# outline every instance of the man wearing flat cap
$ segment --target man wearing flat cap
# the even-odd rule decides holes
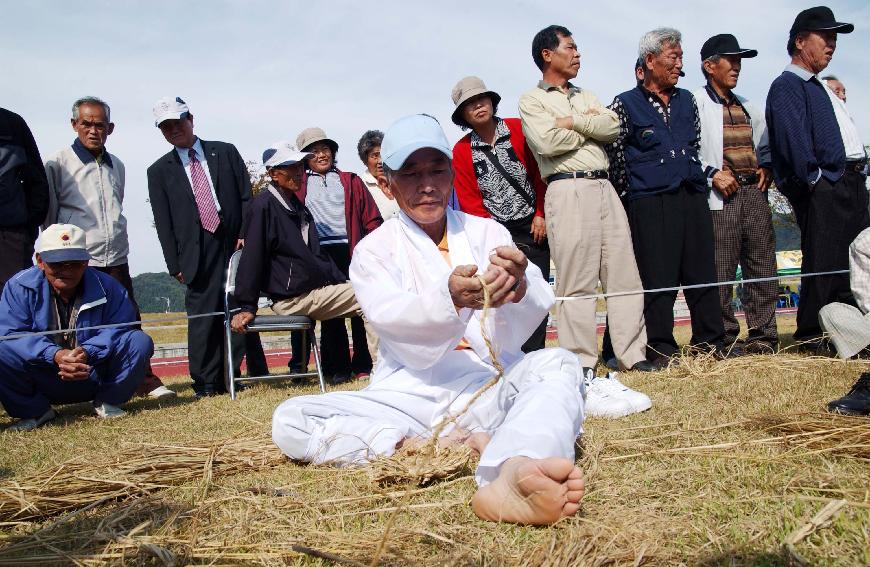
[[[746,279],[776,277],[775,240],[771,214],[766,192],[772,180],[764,115],[745,98],[734,93],[742,67],[742,59],[757,57],[757,50],[741,48],[732,34],[719,34],[708,39],[701,48],[702,71],[707,81],[706,86],[693,92],[697,102],[702,132],[700,157],[711,189],[707,199],[713,220],[717,278],[721,282],[735,280],[738,262]],[[777,296],[777,281],[745,283],[746,297],[744,302],[748,333],[743,349],[755,353],[773,353],[778,345],[775,311]],[[734,345],[741,330],[732,306],[733,286],[719,286],[719,297],[725,329],[725,344]]]
[[[774,176],[778,189],[789,199],[801,230],[802,273],[822,272],[848,269],[848,247],[857,235],[870,225],[868,210],[868,194],[865,184],[866,155],[852,123],[838,122],[832,99],[836,97],[816,76],[828,66],[836,48],[838,33],[852,33],[854,25],[837,21],[829,7],[819,6],[802,11],[797,16],[790,31],[787,48],[792,61],[772,84],[768,95],[766,115],[769,131]],[[803,343],[805,349],[816,350],[822,348],[819,311],[822,306],[837,301],[854,305],[848,274],[807,277],[802,282],[795,339]]]
[[[101,418],[122,417],[125,413],[119,406],[129,400],[145,377],[146,365],[153,351],[153,343],[149,336],[132,325],[124,325],[137,320],[134,306],[122,284],[109,275],[88,266],[90,258],[84,230],[72,224],[53,224],[43,230],[36,244],[36,265],[19,272],[9,280],[0,298],[0,336],[23,335],[23,337],[0,342],[0,401],[8,415],[19,419],[7,429],[15,431],[30,431],[58,417],[52,405],[79,403],[92,400],[95,414]]]
[[[229,143],[201,140],[194,133],[193,116],[187,104],[179,97],[168,97],[158,101],[154,107],[155,124],[173,148],[147,169],[148,190],[156,228],[169,273],[186,287],[185,304],[188,315],[200,315],[223,310],[223,292],[227,263],[233,251],[243,243],[240,238],[244,208],[250,199],[250,179],[245,164],[236,148]],[[194,391],[198,398],[226,393],[224,375],[224,328],[222,318],[211,316],[188,319],[188,359]],[[233,360],[240,361],[245,345],[244,337],[239,336],[234,347]],[[257,361],[261,367],[266,367],[263,359]]]

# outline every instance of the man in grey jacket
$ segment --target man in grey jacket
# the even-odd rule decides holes
[[[71,125],[77,136],[71,145],[59,151],[49,158],[45,165],[49,186],[49,210],[43,228],[56,223],[73,224],[85,232],[90,260],[90,266],[113,277],[123,285],[134,306],[137,320],[142,319],[134,297],[134,291],[127,259],[129,248],[125,217],[122,212],[125,186],[125,168],[120,159],[106,150],[105,143],[115,126],[110,119],[110,106],[101,99],[89,96],[78,99],[73,103]],[[171,397],[176,393],[166,388],[152,370],[149,362],[146,366],[145,378],[137,393],[153,398]]]
[[[738,262],[746,279],[776,277],[774,230],[766,192],[772,181],[764,115],[743,98],[734,93],[741,69],[742,58],[756,57],[757,50],[741,48],[733,34],[719,34],[708,39],[701,48],[702,70],[708,84],[694,93],[698,107],[702,133],[700,157],[711,188],[708,200],[713,220],[717,278],[719,282],[734,280]],[[734,350],[755,353],[773,353],[778,345],[775,307],[777,296],[777,281],[744,284],[744,305],[748,330],[745,344],[738,342],[740,326],[734,314],[732,303],[732,286],[719,286],[719,295],[725,330],[724,344]]]

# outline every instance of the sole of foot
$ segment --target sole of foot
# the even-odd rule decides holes
[[[495,481],[479,489],[472,499],[472,509],[479,518],[489,521],[514,523],[528,525],[549,525],[577,513],[586,489],[582,471],[571,460],[560,458],[532,459],[525,457],[514,457],[504,462]]]

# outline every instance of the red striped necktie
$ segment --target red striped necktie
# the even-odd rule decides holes
[[[197,158],[196,151],[191,147],[188,152],[190,163],[190,171],[192,183],[192,187],[202,226],[207,232],[214,233],[220,224],[220,219],[212,193],[210,183],[200,162]]]

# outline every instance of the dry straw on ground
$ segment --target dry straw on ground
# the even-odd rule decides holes
[[[547,529],[478,522],[467,505],[475,489],[469,466],[424,487],[374,484],[369,470],[300,466],[278,457],[267,436],[273,408],[289,395],[315,392],[260,384],[243,393],[237,402],[212,398],[193,403],[185,385],[178,400],[157,411],[152,402],[137,401],[130,416],[110,425],[85,416],[89,408],[66,410],[59,423],[26,436],[0,432],[0,486],[3,490],[3,514],[19,514],[0,526],[0,565],[284,565],[288,564],[393,565],[545,565],[549,566],[652,565],[852,565],[870,564],[870,469],[867,456],[867,421],[818,413],[824,402],[845,392],[867,363],[782,355],[732,360],[687,362],[659,374],[623,374],[623,381],[650,394],[653,410],[621,420],[588,419],[578,459],[587,476],[588,491],[581,514]],[[25,487],[26,498],[8,496],[15,486]],[[187,461],[189,474],[173,467]],[[52,516],[36,519],[34,508]]]

